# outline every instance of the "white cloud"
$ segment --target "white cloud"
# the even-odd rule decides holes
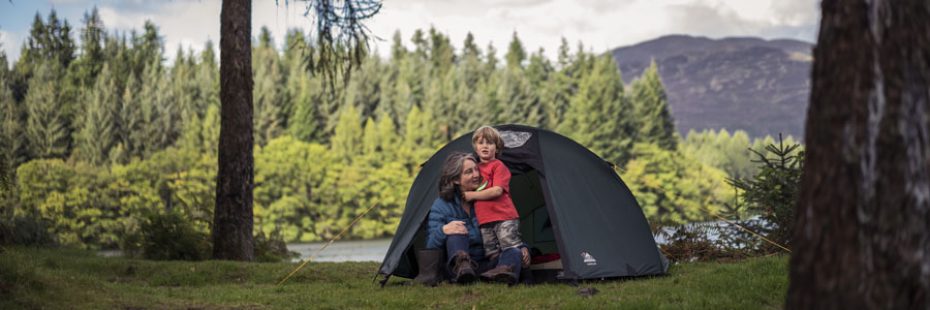
[[[21,42],[15,33],[10,32],[2,30],[0,30],[0,44],[2,44],[2,48],[6,53],[7,58],[11,65],[14,60],[19,58],[19,54]]]
[[[108,29],[116,29],[122,32],[127,32],[134,29],[138,32],[142,31],[145,21],[150,20],[157,26],[165,44],[165,56],[170,59],[174,57],[176,51],[179,47],[200,51],[207,40],[212,39],[216,44],[219,37],[219,21],[220,3],[216,1],[181,1],[165,3],[149,8],[136,6],[132,8],[123,7],[103,6],[99,8],[101,18]]]
[[[543,46],[549,58],[554,56],[563,36],[574,46],[579,40],[592,51],[601,52],[619,46],[632,44],[669,34],[688,34],[712,37],[735,36],[785,37],[814,41],[820,12],[814,0],[521,0],[386,0],[380,13],[367,23],[373,35],[384,39],[375,45],[382,54],[388,53],[394,30],[400,30],[407,45],[414,30],[434,28],[449,36],[455,46],[459,49],[467,33],[471,32],[482,47],[492,41],[501,55],[515,30],[528,51],[534,51]],[[207,39],[212,39],[216,45],[219,39],[219,19],[221,4],[219,0],[177,0],[168,2],[99,0],[98,6],[106,27],[124,32],[134,29],[141,31],[145,19],[152,20],[159,28],[165,42],[165,55],[171,59],[178,46],[200,50]],[[313,21],[303,15],[306,3],[298,1],[266,1],[253,2],[253,35],[257,35],[262,26],[268,26],[279,48],[288,29],[299,28],[308,31]],[[12,47],[18,48],[28,31],[5,38],[4,48],[10,53]],[[77,0],[53,0],[54,3],[72,3]],[[80,19],[69,18],[74,24]],[[87,9],[94,5],[88,2]]]
[[[446,1],[416,0],[386,1],[383,11],[371,22],[373,32],[388,39],[395,29],[400,29],[406,41],[416,28],[426,29],[432,26],[449,35],[456,46],[460,47],[467,32],[471,31],[482,45],[491,40],[500,52],[510,42],[512,31],[517,31],[526,48],[532,52],[542,46],[549,57],[554,57],[562,37],[573,43],[580,41],[587,47],[596,52],[655,38],[663,35],[680,33],[713,37],[734,36],[789,37],[812,41],[819,13],[811,0],[639,0],[621,1],[599,0],[578,1],[562,0],[514,0],[504,1],[482,0],[477,4],[473,1],[454,0]],[[386,50],[390,42],[380,42],[382,52]]]

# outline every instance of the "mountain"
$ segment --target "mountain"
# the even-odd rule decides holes
[[[614,49],[612,53],[618,64],[625,82],[629,83],[641,74],[654,58],[667,92],[670,108],[678,131],[683,135],[691,130],[727,128],[730,132],[741,129],[753,137],[783,133],[801,139],[809,98],[813,44],[790,39],[766,40],[755,38],[733,38],[713,39],[680,35],[670,35],[633,45]]]

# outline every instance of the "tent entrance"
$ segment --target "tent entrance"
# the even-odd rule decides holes
[[[511,197],[520,216],[520,231],[522,239],[531,249],[536,248],[542,253],[558,253],[559,251],[554,234],[552,222],[549,217],[546,201],[540,181],[540,176],[536,170],[530,170],[524,173],[515,172],[512,176],[510,186]]]

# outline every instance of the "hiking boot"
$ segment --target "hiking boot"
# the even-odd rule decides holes
[[[461,252],[456,255],[453,262],[454,263],[452,271],[454,278],[454,282],[462,284],[474,283],[477,279],[476,271],[477,265],[470,257],[467,253]]]
[[[481,274],[481,277],[489,280],[502,283],[506,283],[510,285],[514,285],[517,281],[517,277],[510,266],[506,265],[500,265],[486,272]]]

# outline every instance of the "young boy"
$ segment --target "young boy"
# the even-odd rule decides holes
[[[511,177],[509,170],[498,158],[504,146],[499,132],[491,126],[483,126],[475,131],[472,138],[473,147],[479,158],[478,168],[486,184],[483,190],[466,192],[465,201],[474,201],[475,211],[485,250],[485,256],[492,258],[509,249],[516,249],[522,245],[519,229],[519,215],[512,201],[509,189],[509,184]],[[498,277],[502,272],[507,278],[516,276],[509,270],[499,270],[495,267],[496,272],[482,276],[491,277]]]

